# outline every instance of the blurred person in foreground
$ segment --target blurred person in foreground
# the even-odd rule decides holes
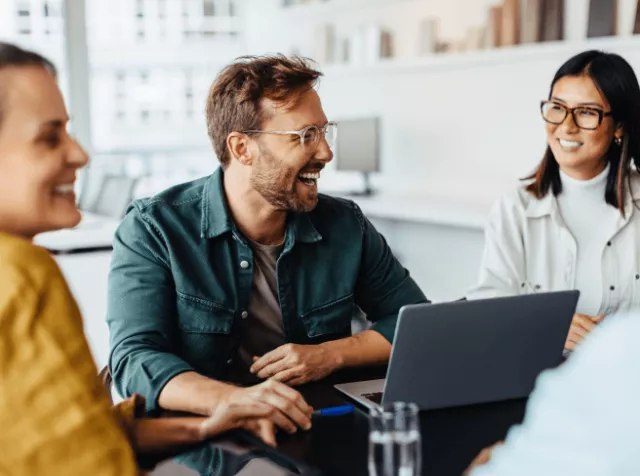
[[[470,300],[531,293],[578,289],[580,296],[565,346],[566,351],[572,351],[606,315],[640,307],[640,178],[637,168],[640,163],[640,89],[635,73],[629,64],[618,55],[596,51],[587,51],[573,57],[560,67],[552,81],[548,99],[541,103],[542,117],[546,123],[547,151],[535,172],[524,184],[502,198],[493,209],[485,233],[485,247],[479,282],[467,295]]]
[[[138,395],[112,409],[107,392],[99,378],[84,334],[79,310],[58,267],[47,251],[32,244],[33,237],[38,233],[76,226],[81,218],[75,202],[74,185],[77,170],[87,165],[87,154],[67,132],[69,118],[57,84],[55,67],[43,57],[10,44],[0,43],[0,429],[0,474],[33,475],[104,475],[125,476],[139,474],[134,452],[153,452],[202,441],[228,429],[243,427],[253,431],[274,445],[274,430],[270,420],[271,408],[259,402],[227,402],[227,406],[218,406],[208,419],[198,417],[155,420],[143,418],[144,402]]]
[[[134,201],[116,234],[109,281],[108,320],[111,336],[110,366],[117,388],[123,395],[144,394],[150,411],[160,408],[206,414],[230,401],[268,403],[291,432],[310,426],[306,403],[288,404],[279,397],[294,386],[318,380],[342,368],[387,363],[400,309],[403,305],[425,302],[426,298],[384,240],[354,202],[318,194],[318,181],[324,168],[331,160],[338,126],[327,119],[315,87],[320,74],[305,59],[271,56],[241,58],[222,70],[210,89],[206,109],[208,132],[221,166],[210,176],[170,188],[153,198]],[[352,336],[351,322],[358,308],[364,312],[372,327]]]
[[[589,476],[634,476],[640,473],[640,348],[637,344],[637,335],[640,331],[640,312],[636,310],[627,314],[611,315],[576,351],[574,356],[557,369],[546,371],[539,378],[528,403],[524,422],[510,430],[505,441],[483,451],[465,474],[469,476],[566,476],[570,475]]]

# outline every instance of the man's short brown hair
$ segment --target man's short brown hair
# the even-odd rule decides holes
[[[239,58],[220,72],[210,89],[206,106],[206,117],[208,133],[216,154],[223,167],[229,165],[230,157],[226,144],[228,135],[233,132],[260,129],[267,117],[262,107],[262,100],[269,99],[289,107],[293,105],[304,91],[315,86],[322,73],[310,66],[309,60],[298,57],[287,57],[283,55],[275,56],[247,56]]]

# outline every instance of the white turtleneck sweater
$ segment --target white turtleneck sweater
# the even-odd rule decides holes
[[[612,237],[616,230],[620,212],[614,207],[606,202],[604,198],[607,178],[610,166],[609,165],[597,176],[588,180],[576,180],[560,170],[560,175],[563,187],[562,192],[556,197],[560,213],[568,229],[576,241],[577,247],[577,257],[575,270],[575,289],[581,291],[576,312],[593,316],[598,315],[603,299],[603,276],[602,263],[603,251],[607,243]]]

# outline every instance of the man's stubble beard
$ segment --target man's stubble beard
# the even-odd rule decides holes
[[[297,187],[297,176],[299,170],[292,171],[283,168],[281,164],[267,148],[258,143],[260,153],[260,157],[257,163],[258,165],[254,164],[250,179],[252,187],[259,193],[275,208],[282,211],[301,212],[308,212],[314,209],[317,204],[317,194],[310,200],[301,200],[298,194]],[[293,183],[293,187],[289,187],[291,183]]]

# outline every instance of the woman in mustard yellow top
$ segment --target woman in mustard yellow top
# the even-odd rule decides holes
[[[0,475],[110,475],[125,476],[139,474],[134,451],[153,451],[181,444],[193,443],[232,428],[244,427],[256,432],[268,442],[273,444],[273,426],[269,421],[270,407],[260,405],[220,408],[209,418],[181,418],[158,420],[136,418],[137,398],[131,400],[112,410],[84,336],[79,310],[56,264],[46,251],[33,245],[30,240],[38,233],[74,226],[81,218],[75,204],[73,189],[77,170],[87,164],[87,155],[67,132],[68,116],[57,84],[53,65],[40,56],[0,42]]]

